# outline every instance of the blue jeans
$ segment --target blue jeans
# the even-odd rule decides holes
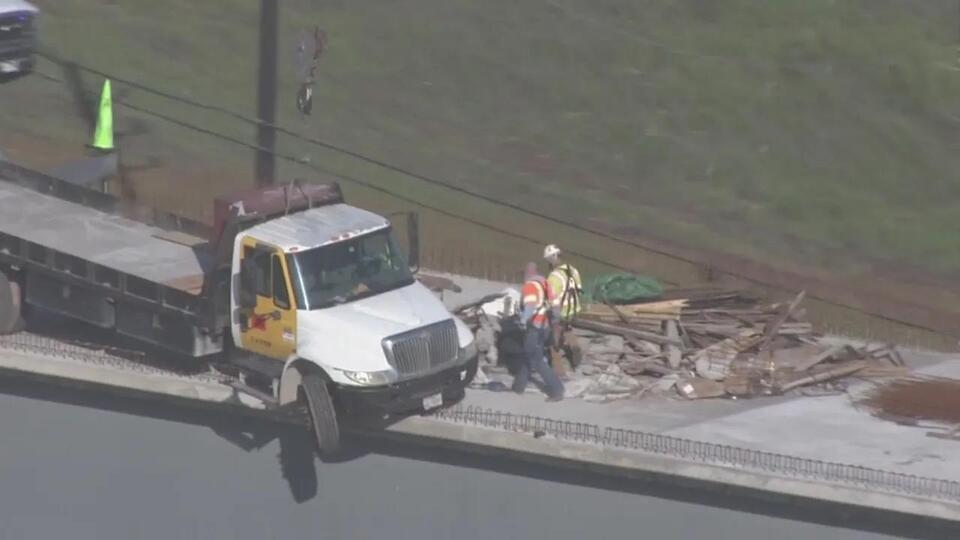
[[[552,397],[563,396],[564,387],[560,379],[549,365],[545,353],[545,343],[550,329],[544,328],[536,328],[531,325],[526,328],[524,339],[524,351],[525,361],[519,367],[511,389],[517,392],[523,392],[528,382],[531,371],[536,371],[543,380],[547,394]]]

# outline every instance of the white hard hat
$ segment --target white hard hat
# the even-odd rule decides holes
[[[553,259],[561,254],[561,250],[554,244],[549,244],[544,248],[543,255],[544,259],[549,260]]]

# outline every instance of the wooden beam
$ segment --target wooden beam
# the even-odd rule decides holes
[[[592,320],[578,318],[573,321],[572,326],[580,328],[605,333],[633,337],[663,345],[670,344],[682,347],[682,342],[678,339],[671,339],[659,334],[624,327]]]

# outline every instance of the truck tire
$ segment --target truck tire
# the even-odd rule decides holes
[[[340,433],[333,402],[326,384],[322,376],[316,373],[307,373],[302,376],[301,388],[305,396],[317,445],[317,449],[321,458],[328,458],[335,457],[340,449]]]
[[[6,275],[0,272],[0,335],[7,334],[11,334],[17,332],[23,328],[23,323],[20,316],[20,290],[19,286],[9,280]]]

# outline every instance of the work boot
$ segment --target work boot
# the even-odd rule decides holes
[[[562,401],[564,396],[562,394],[558,394],[558,395],[553,396],[549,396],[544,400],[547,402],[557,402]]]

